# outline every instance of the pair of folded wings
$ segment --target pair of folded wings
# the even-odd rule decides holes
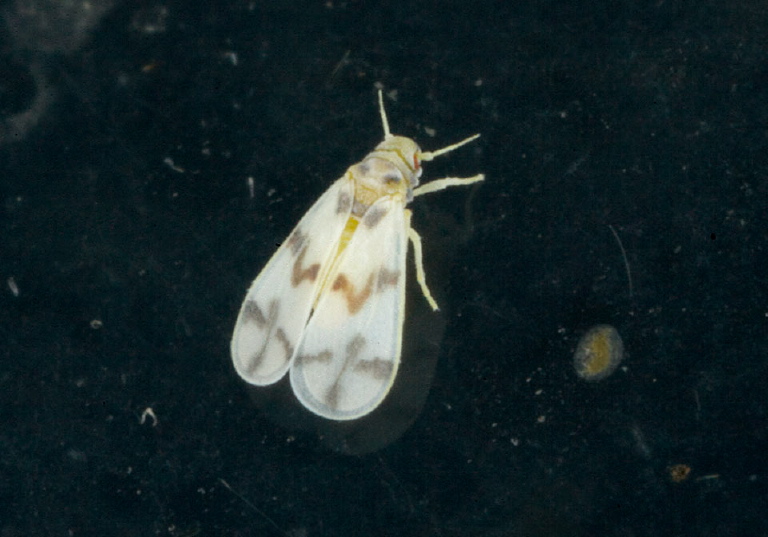
[[[353,179],[345,176],[335,182],[306,213],[286,242],[281,245],[249,289],[238,318],[231,344],[232,358],[238,374],[249,383],[262,386],[278,382],[290,369],[290,380],[294,393],[304,406],[318,415],[335,420],[353,419],[366,414],[379,405],[391,388],[399,366],[404,310],[405,270],[409,224],[404,212],[404,201],[384,196],[371,206],[366,214],[377,214],[377,218],[362,218],[347,246],[339,254],[339,243],[349,219],[354,191]]]

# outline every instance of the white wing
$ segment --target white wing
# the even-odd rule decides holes
[[[250,287],[239,313],[231,343],[231,354],[236,371],[247,382],[257,385],[269,385],[281,379],[290,366],[296,346],[305,328],[320,287],[336,254],[340,237],[349,217],[353,196],[353,183],[345,176],[334,183],[307,212],[286,241],[282,244]]]
[[[291,368],[290,378],[294,393],[304,406],[319,416],[336,420],[351,420],[367,414],[379,405],[391,388],[399,366],[404,312],[405,270],[408,238],[403,202],[383,197],[372,205],[363,217],[338,263],[338,268],[329,276],[328,284],[304,333]]]

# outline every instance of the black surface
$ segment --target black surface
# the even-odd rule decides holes
[[[0,285],[0,533],[5,537],[42,535],[537,536],[768,535],[766,445],[768,127],[768,10],[763,2],[369,2],[331,0],[327,2],[101,3],[97,10],[62,13],[60,3],[4,2],[2,16],[14,30],[0,33]],[[329,184],[381,140],[375,85],[398,93],[386,99],[392,132],[415,138],[427,151],[481,131],[479,142],[426,166],[425,179],[485,172],[481,188],[433,194],[413,202],[414,223],[425,243],[427,275],[444,308],[434,322],[445,323],[433,384],[421,415],[400,439],[374,453],[355,457],[331,452],[316,435],[275,424],[254,404],[230,364],[227,345],[245,289],[300,217]],[[571,368],[578,337],[600,322],[616,326],[628,352],[622,368],[602,382],[586,383]],[[668,468],[678,463],[691,467],[689,478],[676,484]],[[631,269],[631,293],[620,246],[608,226],[619,234]],[[406,324],[406,337],[419,339],[423,329]],[[139,420],[149,406],[159,421]],[[446,251],[451,264],[432,262]]]

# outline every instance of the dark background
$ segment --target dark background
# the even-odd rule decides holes
[[[755,536],[768,534],[766,446],[768,182],[768,9],[763,1],[364,2],[351,0],[243,2],[75,2],[7,0],[0,5],[0,326],[0,536],[50,535],[458,536]],[[375,453],[353,457],[328,450],[315,435],[274,424],[253,402],[229,363],[228,342],[246,288],[293,225],[334,179],[382,139],[375,95],[382,86],[393,132],[415,138],[428,151],[481,131],[480,141],[426,166],[425,178],[486,173],[484,185],[420,197],[412,206],[425,246],[426,270],[444,309],[434,318],[445,325],[432,387],[420,417],[401,438]],[[616,326],[626,345],[625,362],[610,378],[589,384],[574,374],[572,355],[580,335],[599,322]],[[432,263],[447,234],[453,262],[447,267]],[[687,479],[675,483],[669,469],[679,463],[692,469]],[[632,287],[612,228],[625,247]],[[139,420],[149,406],[159,421]]]

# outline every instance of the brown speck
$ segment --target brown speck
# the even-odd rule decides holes
[[[675,483],[679,483],[685,481],[690,475],[691,471],[691,467],[685,464],[675,464],[667,468],[671,481]]]

